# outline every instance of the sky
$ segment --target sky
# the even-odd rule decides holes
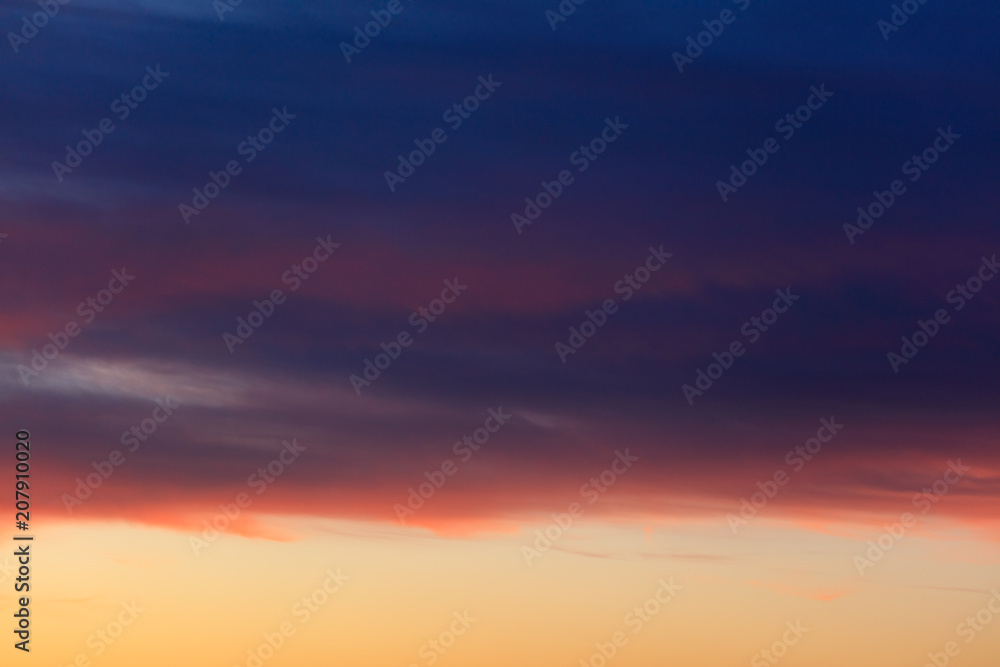
[[[1000,16],[990,2],[694,3],[393,0],[389,2],[0,1],[3,145],[0,154],[0,387],[5,479],[13,479],[15,432],[30,431],[33,556],[31,655],[8,646],[16,661],[55,665],[329,665],[622,665],[862,665],[993,665],[1000,613],[1000,455],[996,451],[999,282],[996,171]],[[15,610],[13,558],[0,559],[0,607]]]

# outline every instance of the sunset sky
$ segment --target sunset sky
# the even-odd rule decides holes
[[[998,193],[1000,16],[992,2],[846,3],[481,1],[465,3],[177,0],[0,2],[4,30],[0,239],[0,426],[9,445],[0,470],[12,485],[16,430],[32,433],[32,652],[12,648],[14,546],[0,556],[5,665],[292,667],[721,666],[994,667],[1000,643],[1000,535]]]

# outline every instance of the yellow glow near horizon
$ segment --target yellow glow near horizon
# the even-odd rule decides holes
[[[601,663],[590,659],[620,631],[626,639],[607,664],[640,667],[668,664],[750,664],[755,655],[781,639],[788,621],[809,629],[781,659],[782,665],[917,665],[955,639],[962,651],[954,663],[969,667],[992,665],[989,645],[1000,636],[1000,614],[967,644],[955,634],[955,625],[987,604],[988,590],[1000,584],[995,573],[997,545],[975,542],[976,559],[969,563],[961,544],[908,537],[862,578],[850,560],[865,546],[857,540],[787,528],[760,527],[756,535],[733,536],[723,524],[670,526],[583,524],[573,527],[528,566],[520,549],[534,540],[533,525],[517,534],[446,540],[421,531],[363,523],[271,516],[304,536],[297,542],[275,542],[224,535],[196,557],[184,533],[123,523],[97,522],[49,526],[38,533],[33,548],[33,656],[49,665],[71,666],[80,654],[94,666],[257,665],[250,657],[270,636],[281,648],[263,653],[267,667],[326,667],[330,664],[504,667],[512,663],[542,667]],[[114,638],[123,604],[134,601],[142,612]],[[651,602],[663,579],[681,587],[667,604]],[[331,571],[349,577],[336,592],[318,594]],[[282,622],[295,632],[277,641]],[[10,588],[5,585],[0,601],[12,604]],[[646,620],[633,611],[646,605]],[[313,611],[301,601],[313,595]],[[454,620],[467,612],[471,624]]]

